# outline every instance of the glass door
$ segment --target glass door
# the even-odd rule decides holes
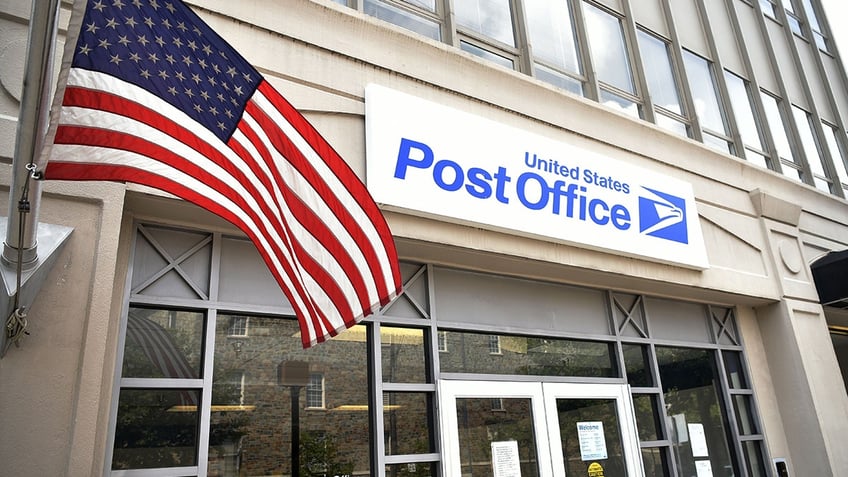
[[[444,467],[445,475],[469,477],[547,477],[551,476],[638,477],[642,475],[637,437],[630,398],[626,385],[483,381],[441,381],[440,385]]]

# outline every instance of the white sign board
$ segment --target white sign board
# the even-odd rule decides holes
[[[501,441],[497,442],[491,442],[493,473],[493,477],[521,477],[520,464],[520,460],[517,441]]]
[[[590,422],[578,422],[577,425],[579,442],[582,461],[597,460],[603,460],[608,458],[602,421],[592,421]]]
[[[692,188],[689,183],[649,171],[574,144],[559,141],[375,85],[366,88],[367,186],[376,202],[388,208],[511,233],[556,240],[580,246],[699,269],[709,268]]]
[[[696,476],[699,477],[713,477],[713,474],[710,461],[708,460],[695,460]]]
[[[689,423],[687,425],[689,434],[691,441],[691,448],[694,457],[705,457],[709,456],[704,427],[702,423]]]

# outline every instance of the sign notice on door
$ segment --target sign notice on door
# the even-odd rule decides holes
[[[578,436],[582,461],[599,460],[603,460],[608,458],[602,421],[592,421],[590,422],[577,422]]]
[[[494,477],[521,477],[520,462],[517,441],[500,441],[491,443],[493,474]]]

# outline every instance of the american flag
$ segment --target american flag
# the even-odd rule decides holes
[[[400,275],[393,240],[385,220],[362,182],[318,132],[239,54],[179,0],[100,0],[76,2],[60,82],[61,104],[54,109],[55,137],[45,174],[47,179],[124,181],[161,189],[205,208],[232,222],[251,238],[298,315],[304,348],[325,340],[388,303],[400,291]]]

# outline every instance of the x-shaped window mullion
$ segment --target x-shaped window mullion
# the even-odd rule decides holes
[[[398,294],[384,309],[388,309],[398,300],[403,297],[415,308],[422,317],[426,319],[430,318],[429,313],[424,308],[416,299],[404,291],[412,286],[411,285],[424,275],[426,269],[426,265],[424,265],[403,284],[401,290]]]
[[[716,342],[720,341],[721,336],[726,335],[729,340],[735,345],[739,345],[732,331],[734,330],[728,325],[732,324],[732,309],[726,309],[723,317],[719,318],[711,309],[710,313],[715,323],[719,325],[716,331]]]
[[[167,263],[165,267],[135,288],[131,291],[135,294],[139,293],[173,269],[178,274],[200,298],[205,300],[209,297],[179,265],[189,258],[212,241],[211,235],[205,237],[200,241],[178,257],[174,258],[163,248],[153,236],[149,234],[143,226],[139,226],[139,231],[142,235],[154,249]]]
[[[626,327],[629,322],[643,338],[647,338],[647,333],[633,318],[634,312],[641,302],[641,296],[637,296],[632,305],[626,309],[617,298],[613,297],[613,301],[616,307],[624,314],[625,318],[618,329],[618,333],[621,334],[622,330]]]

